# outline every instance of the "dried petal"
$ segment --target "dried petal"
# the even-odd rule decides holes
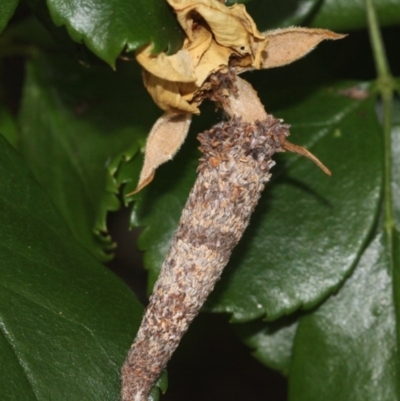
[[[160,78],[144,70],[143,73],[143,78],[144,84],[149,93],[152,97],[154,101],[162,110],[173,113],[182,112],[195,114],[199,114],[199,109],[194,105],[189,104],[182,95],[181,90],[188,89],[191,95],[197,87],[193,84],[187,84],[174,82]]]
[[[270,68],[282,66],[289,64],[303,57],[315,48],[322,40],[335,40],[343,38],[348,35],[334,33],[330,30],[293,27],[294,28],[280,29],[265,32],[264,34],[268,40],[268,47],[265,54],[263,64],[261,68]]]
[[[193,36],[192,41],[186,40],[184,44],[184,47],[190,55],[193,61],[194,66],[195,70],[196,80],[196,85],[199,86],[205,81],[198,77],[198,67],[202,60],[204,56],[207,52],[214,41],[212,34],[208,27],[204,27],[199,25],[195,31],[193,31]]]
[[[183,49],[172,55],[168,56],[163,52],[156,55],[151,54],[152,45],[150,44],[143,48],[142,48],[136,52],[136,59],[147,71],[160,78],[175,82],[195,82],[196,80],[192,59],[189,53]]]
[[[203,84],[210,75],[228,64],[228,60],[232,53],[232,51],[225,47],[220,45],[214,41],[210,45],[208,51],[204,53],[198,65],[195,70],[196,71],[197,79],[196,83],[198,88],[196,89],[200,89]],[[192,98],[194,94],[193,92]]]
[[[186,138],[191,122],[191,113],[181,114],[175,114],[166,112],[158,119],[152,128],[147,140],[145,152],[145,157],[138,184],[136,189],[133,193],[137,192],[150,183],[158,166],[171,159],[177,152]]]

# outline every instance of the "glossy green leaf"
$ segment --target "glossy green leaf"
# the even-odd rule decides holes
[[[121,281],[100,264],[77,242],[49,199],[40,187],[12,147],[0,136],[0,255],[0,352],[1,356],[0,373],[0,398],[5,401],[54,400],[60,401],[83,400],[119,400],[119,372],[140,321],[142,313],[142,307],[130,291]]]
[[[392,278],[389,260],[390,251],[387,240],[381,229],[366,250],[353,274],[337,294],[333,296],[314,313],[302,319],[296,334],[289,380],[289,400],[294,401],[307,401],[332,400],[355,401],[375,400],[390,401],[399,400],[398,379],[399,375],[395,312],[393,303]]]
[[[82,42],[95,54],[113,66],[117,57],[125,50],[131,51],[152,42],[155,51],[162,51],[175,52],[180,48],[183,40],[183,35],[172,10],[165,1],[153,0],[137,0],[128,2],[123,0],[98,0],[89,4],[84,0],[34,0],[41,7],[48,7],[53,20],[56,26],[65,26],[70,36],[78,43]]]
[[[7,25],[15,10],[18,4],[18,0],[2,0],[0,3],[0,33],[2,32]]]
[[[310,161],[295,155],[288,155],[285,162],[281,159],[272,171],[276,178],[266,189],[245,234],[232,256],[230,262],[206,305],[208,311],[231,313],[233,321],[247,321],[265,315],[271,320],[300,308],[311,308],[336,289],[349,273],[360,254],[375,221],[381,189],[381,139],[372,96],[365,100],[352,99],[341,94],[341,90],[351,87],[355,83],[347,83],[304,92],[298,89],[297,95],[304,98],[285,109],[273,113],[292,125],[291,141],[306,146],[331,168],[333,176],[328,178]],[[196,161],[190,158],[193,153],[187,144],[174,161],[162,167],[148,189],[139,194],[133,213],[133,224],[148,226],[139,240],[140,248],[146,250],[145,262],[155,279],[178,221],[180,212],[194,179]],[[289,100],[291,95],[281,90],[281,96]],[[264,93],[273,99],[275,94]],[[168,212],[168,219],[160,218]],[[368,86],[360,85],[366,91]]]
[[[251,353],[255,358],[267,366],[280,372],[286,376],[289,372],[292,355],[292,349],[295,336],[298,325],[298,318],[295,314],[294,316],[284,317],[274,322],[268,322],[256,321],[234,325],[235,330],[239,337],[247,346],[253,350]]]
[[[85,68],[59,56],[54,58],[38,58],[28,64],[20,117],[22,154],[38,180],[46,190],[60,211],[76,237],[97,257],[103,260],[106,256],[102,248],[106,250],[112,249],[112,242],[106,232],[106,215],[108,211],[118,209],[120,205],[117,195],[119,191],[119,185],[114,175],[121,161],[128,159],[138,152],[158,112],[144,89],[139,72],[133,63],[125,63],[114,72],[107,68]]]
[[[368,25],[365,12],[365,0],[352,1],[342,0],[325,0],[320,2],[320,6],[315,13],[311,21],[311,25],[317,27],[322,27],[340,31],[364,28]],[[400,0],[380,0],[374,2],[381,26],[386,26],[400,23]]]
[[[392,253],[391,258],[393,274],[393,287],[395,307],[397,322],[397,335],[398,349],[400,349],[400,320],[400,196],[400,114],[400,101],[398,97],[395,97],[393,103],[393,121],[391,133],[391,158],[390,162],[391,170],[391,202],[394,221],[391,232],[391,249]],[[400,86],[400,79],[398,79],[396,84]]]
[[[393,121],[391,135],[391,147],[392,151],[390,163],[392,167],[391,171],[392,187],[391,185],[392,195],[392,199],[393,211],[395,222],[394,222],[397,230],[400,231],[400,99],[395,97],[393,104]],[[398,79],[397,83],[400,87],[400,79]]]
[[[12,34],[25,42],[39,44],[41,49],[45,47],[49,48],[49,43],[43,43],[42,38],[50,42],[50,47],[53,48],[56,46],[67,56],[75,59],[86,65],[93,64],[95,59],[98,63],[98,59],[89,51],[85,45],[80,42],[75,42],[69,35],[65,26],[56,26],[54,23],[46,4],[43,0],[25,0],[25,4],[30,8],[34,17],[22,21],[13,26]],[[31,33],[31,37],[25,35]],[[44,29],[45,35],[42,34]],[[38,30],[38,24],[40,28]]]
[[[399,319],[400,237],[398,229],[400,225],[399,213],[400,145],[399,135],[400,119],[400,103],[395,98],[391,137],[391,155],[383,155],[392,158],[387,165],[391,170],[391,202],[394,214],[394,228],[381,222],[377,227],[353,274],[339,290],[314,311],[301,318],[294,337],[293,357],[289,365],[290,401],[345,400],[399,400],[400,396],[398,387],[399,365],[398,345]],[[282,357],[277,361],[281,363],[284,352],[277,352],[285,343],[285,332],[290,326],[274,332],[269,327],[280,324],[276,322],[263,324],[259,323],[246,324],[239,334],[250,347],[255,348],[254,355],[265,364],[273,367],[277,355]],[[382,216],[390,194],[385,190],[385,196],[380,208]],[[292,345],[289,341],[283,350],[288,352]],[[378,115],[383,115],[383,109],[379,106]],[[270,346],[275,343],[278,349]]]
[[[393,229],[391,241],[392,251],[393,275],[393,295],[395,307],[396,316],[397,320],[396,322],[397,336],[397,346],[396,350],[400,350],[400,324],[398,323],[400,320],[400,314],[399,310],[400,304],[400,232],[398,228],[394,231]]]
[[[315,311],[300,320],[299,336],[295,336],[298,320],[293,316],[269,323],[253,322],[241,325],[237,331],[240,337],[248,346],[254,349],[252,353],[256,358],[268,366],[281,371],[290,373],[290,401],[337,400],[396,400],[400,399],[396,385],[398,374],[398,354],[396,344],[396,330],[399,326],[394,314],[393,296],[399,306],[400,238],[398,231],[393,230],[391,246],[386,238],[382,226],[379,226],[376,239],[368,247],[350,279],[339,289],[338,294],[331,297]],[[400,103],[395,101],[392,135],[392,178],[393,204],[397,228],[400,224],[399,214],[400,144]],[[294,358],[291,366],[292,346],[295,338]],[[393,259],[393,268],[389,265]]]

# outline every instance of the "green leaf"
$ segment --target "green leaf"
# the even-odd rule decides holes
[[[18,4],[18,0],[2,0],[0,3],[0,33],[4,30],[12,16]]]
[[[396,319],[397,339],[397,351],[400,347],[400,324],[398,323],[400,320],[400,314],[399,310],[400,304],[400,247],[400,233],[398,229],[393,232],[391,246],[392,244],[392,257],[393,257],[392,261],[394,269],[393,270],[393,286],[394,300],[396,316],[397,320]]]
[[[393,102],[393,117],[391,133],[391,146],[392,152],[390,160],[391,170],[391,180],[392,178],[391,186],[392,196],[391,200],[393,208],[393,213],[396,227],[397,231],[400,231],[400,100],[396,97]],[[400,87],[400,78],[396,82]]]
[[[391,76],[375,12],[373,0],[365,1],[367,12],[370,36],[378,77],[376,86],[381,96],[377,108],[382,125],[384,173],[383,197],[380,209],[381,219],[377,225],[372,239],[361,258],[356,269],[337,294],[333,296],[315,311],[301,320],[295,338],[289,384],[290,401],[337,400],[400,400],[400,392],[398,384],[399,368],[398,342],[399,294],[400,241],[399,234],[399,213],[398,202],[395,197],[400,176],[395,166],[400,155],[398,135],[399,109],[397,101],[393,102],[393,93],[397,85]]]
[[[55,400],[59,401],[84,400],[119,400],[119,372],[140,321],[142,313],[142,307],[129,289],[116,277],[101,265],[76,241],[52,204],[12,147],[0,136],[0,251],[0,352],[1,356],[0,373],[1,399],[5,401],[26,400]]]
[[[298,325],[298,315],[293,315],[288,317],[284,317],[274,322],[268,322],[256,321],[234,325],[235,330],[241,340],[249,347],[253,350],[251,354],[258,360],[267,366],[280,372],[286,376],[289,372],[292,354],[292,349],[295,336]]]
[[[168,376],[167,371],[164,371],[160,377],[157,381],[150,393],[148,401],[158,401],[160,396],[160,393],[164,394],[167,390],[168,386]]]
[[[18,139],[18,129],[17,124],[14,118],[8,110],[4,106],[0,105],[0,132],[8,141],[12,146],[16,148]]]
[[[95,59],[98,63],[98,60],[81,42],[77,43],[69,36],[65,26],[55,26],[49,11],[45,3],[41,0],[25,0],[26,5],[30,8],[34,17],[25,19],[14,25],[11,33],[15,37],[29,43],[34,43],[41,48],[54,48],[55,44],[67,56],[75,59],[86,65],[94,64]],[[44,29],[45,35],[42,34]]]
[[[320,1],[318,0],[289,0],[281,1],[277,0],[273,1],[267,0],[255,0],[247,3],[245,7],[256,23],[259,30],[263,31],[268,29],[281,28],[297,25],[303,25],[309,16],[310,17],[317,8]]]
[[[284,1],[276,0],[230,0],[226,2],[228,6],[237,3],[245,3],[247,9],[249,13],[254,19],[261,30],[286,27],[296,25],[310,25],[315,27],[342,31],[359,29],[367,26],[364,1],[330,0],[288,0]],[[377,11],[381,25],[386,26],[392,25],[400,23],[400,0],[380,0],[375,2]]]
[[[22,154],[38,180],[48,193],[75,235],[87,249],[100,259],[106,258],[103,248],[107,251],[113,248],[112,242],[106,232],[106,216],[108,211],[118,209],[120,205],[117,195],[119,191],[119,184],[114,176],[118,166],[122,161],[130,158],[138,152],[152,123],[156,119],[158,112],[143,87],[138,69],[131,62],[119,66],[117,74],[106,67],[88,69],[59,56],[52,58],[39,57],[28,64],[20,117]]]
[[[400,102],[397,96],[393,100],[393,114],[391,134],[391,153],[390,157],[391,177],[390,185],[391,195],[391,203],[393,215],[392,229],[390,233],[391,237],[391,268],[393,272],[393,287],[395,308],[397,320],[397,349],[400,349],[400,319],[400,197],[399,199],[400,191]],[[399,88],[400,86],[400,80],[397,78],[396,82]]]
[[[393,117],[391,135],[391,155],[385,154],[385,158],[390,158],[388,166],[391,170],[391,184],[392,196],[389,200],[393,206],[395,228],[383,223],[384,207],[391,193],[386,192],[380,208],[382,217],[353,274],[339,290],[337,294],[333,295],[316,310],[301,318],[295,337],[289,376],[290,401],[345,400],[400,400],[398,384],[399,369],[398,360],[399,305],[400,237],[398,229],[400,225],[399,189],[400,171],[399,167],[400,155],[400,103],[395,99],[393,106]],[[282,357],[277,362],[282,362],[283,353],[270,346],[275,342],[276,347],[283,346],[286,328],[272,333],[269,326],[279,324],[279,321],[255,327],[252,333],[250,324],[244,325],[244,339],[247,344],[255,348],[255,357],[272,367],[277,354]],[[384,108],[379,107],[379,115],[383,118]],[[288,351],[291,345],[289,341],[283,351]]]
[[[289,397],[291,401],[341,400],[346,401],[385,400],[390,401],[400,399],[398,387],[398,355],[396,339],[396,320],[393,302],[392,273],[389,268],[389,244],[380,226],[374,239],[366,250],[353,274],[337,294],[324,303],[317,311],[302,319],[298,328],[295,340],[289,379]]]
[[[344,83],[314,90],[291,89],[289,94],[282,88],[279,95],[287,99],[297,96],[302,100],[274,114],[292,125],[291,141],[307,147],[330,167],[334,175],[329,179],[309,161],[296,155],[287,155],[285,167],[282,159],[272,171],[276,178],[266,189],[245,234],[232,256],[230,262],[206,305],[207,311],[232,313],[232,321],[247,321],[265,315],[269,321],[300,308],[311,308],[337,288],[349,273],[360,254],[375,221],[381,189],[382,165],[380,128],[374,110],[374,99],[356,100],[340,94],[342,89],[352,87],[354,83]],[[157,275],[177,224],[181,210],[194,179],[196,162],[193,158],[195,145],[187,143],[175,160],[162,167],[150,187],[139,194],[133,211],[132,222],[136,225],[147,227],[138,241],[139,248],[146,251],[144,260],[153,281]],[[261,89],[260,94],[280,102],[279,96]],[[368,91],[368,85],[360,85],[361,90]]]
[[[83,42],[93,53],[114,67],[116,59],[123,50],[132,51],[151,42],[155,52],[165,51],[172,53],[178,50],[182,45],[183,35],[172,10],[165,1],[155,0],[137,0],[129,2],[122,0],[98,0],[88,5],[86,0],[39,0],[35,0],[39,7],[48,7],[53,20],[56,26],[65,26],[72,39],[79,43]]]
[[[322,27],[334,30],[342,31],[359,29],[367,26],[364,1],[330,0],[325,0],[320,2],[320,6],[311,21],[311,25],[315,27]],[[374,2],[381,26],[387,26],[400,23],[400,0],[380,0]]]
[[[314,312],[300,319],[300,326],[295,315],[267,323],[255,322],[239,325],[238,334],[247,345],[254,349],[253,355],[266,365],[285,373],[290,371],[290,401],[337,400],[396,400],[400,399],[396,385],[399,372],[397,362],[396,327],[399,331],[398,314],[396,320],[393,296],[396,305],[400,305],[399,291],[400,241],[399,231],[394,230],[391,244],[384,233],[383,226],[379,224],[375,238],[366,249],[353,274],[337,294],[331,297]],[[400,178],[400,103],[394,100],[394,115],[391,135],[392,143],[392,177],[393,205],[397,228],[400,226],[399,186]],[[295,339],[294,357],[291,361],[293,339]],[[390,267],[392,258],[394,270]]]

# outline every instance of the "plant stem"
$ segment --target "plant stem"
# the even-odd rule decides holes
[[[371,43],[373,50],[374,59],[379,79],[387,79],[391,77],[390,71],[387,60],[386,53],[384,47],[381,33],[379,28],[379,24],[376,13],[375,8],[373,4],[373,0],[366,0],[367,16],[368,26]]]
[[[383,122],[384,144],[384,212],[385,228],[390,244],[392,241],[392,231],[395,227],[392,203],[392,190],[391,186],[392,178],[391,132],[392,126],[392,115],[393,89],[395,86],[390,71],[376,13],[372,0],[366,0],[366,5],[368,25],[369,31],[378,78],[378,89],[381,95],[383,107]]]

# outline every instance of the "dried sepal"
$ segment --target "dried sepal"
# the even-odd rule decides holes
[[[150,183],[153,179],[155,171],[160,165],[169,160],[172,159],[181,146],[185,139],[190,126],[191,118],[191,113],[181,114],[177,114],[166,112],[157,120],[149,134],[146,144],[144,162],[136,190],[132,194],[137,192]]]
[[[333,175],[332,174],[331,172],[318,158],[305,148],[301,146],[292,143],[285,140],[282,145],[283,149],[287,150],[291,152],[296,153],[305,157],[314,162],[323,172],[329,176]]]
[[[237,76],[235,82],[236,91],[230,93],[224,106],[225,112],[231,117],[240,116],[244,122],[264,121],[267,117],[267,114],[262,104],[259,99],[257,92],[254,89],[251,84]]]
[[[329,30],[308,28],[292,27],[293,28],[280,29],[268,31],[264,33],[264,34],[268,40],[268,47],[264,56],[262,67],[263,69],[283,66],[291,63],[303,57],[310,52],[321,42],[325,40],[335,40],[344,38],[346,35],[336,33]]]

